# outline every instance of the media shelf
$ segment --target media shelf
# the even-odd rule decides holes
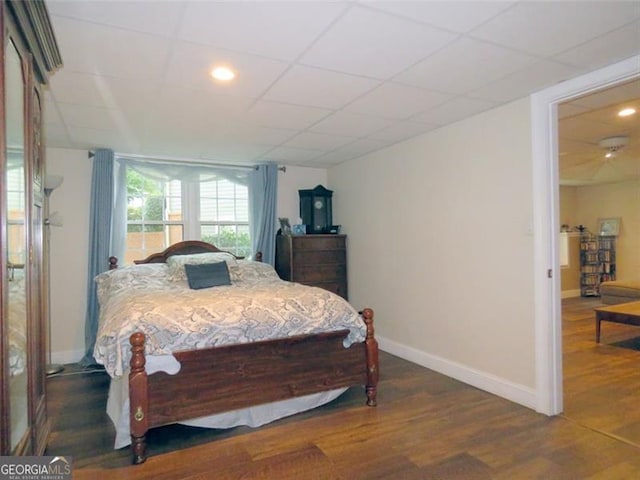
[[[612,236],[597,236],[587,232],[582,232],[580,242],[580,262],[581,260],[580,280],[581,296],[585,297],[598,296],[600,295],[599,289],[602,282],[615,280],[616,276],[615,243],[616,237]]]

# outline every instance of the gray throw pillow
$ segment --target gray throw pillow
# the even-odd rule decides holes
[[[185,271],[190,289],[201,289],[226,285],[231,285],[229,270],[226,262],[222,261],[221,262],[202,264],[188,264],[184,265]]]

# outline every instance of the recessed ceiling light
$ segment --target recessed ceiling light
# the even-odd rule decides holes
[[[623,117],[631,116],[632,115],[636,113],[636,109],[631,107],[628,107],[623,109],[618,112],[618,116]]]
[[[224,66],[220,66],[214,68],[211,72],[211,76],[217,80],[226,82],[234,79],[236,75],[234,71],[228,67]]]

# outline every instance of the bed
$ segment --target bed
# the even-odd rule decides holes
[[[110,270],[96,277],[100,310],[100,321],[94,356],[112,377],[107,410],[116,428],[116,448],[130,441],[134,465],[146,461],[146,433],[150,428],[173,423],[219,428],[241,425],[257,426],[331,401],[351,386],[364,385],[367,406],[375,406],[379,371],[377,343],[374,334],[372,309],[356,312],[344,299],[325,290],[280,280],[271,266],[232,255],[204,242],[186,240],[137,262],[136,266],[117,268],[117,258],[110,258]],[[189,288],[192,277],[183,278],[188,264],[219,265],[223,261],[228,268],[231,284],[199,289]]]

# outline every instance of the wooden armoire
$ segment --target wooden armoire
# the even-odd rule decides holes
[[[43,87],[47,82],[48,75],[62,64],[45,4],[41,0],[23,1],[3,1],[0,13],[0,25],[3,35],[0,57],[2,64],[0,76],[0,152],[0,250],[1,297],[0,301],[0,455],[43,455],[49,432],[46,404],[46,388],[45,379],[48,315],[47,294],[48,272],[43,243],[44,217],[44,186],[45,172],[43,130]]]

